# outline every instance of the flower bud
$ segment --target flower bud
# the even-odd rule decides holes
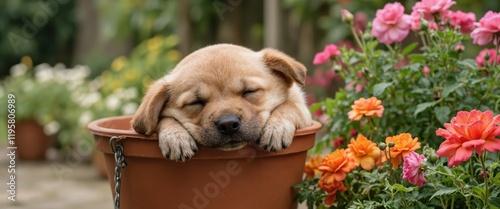
[[[424,75],[427,76],[428,76],[430,72],[430,68],[428,66],[424,66],[423,71]]]
[[[485,62],[489,61],[490,57],[490,54],[489,53],[485,53],[484,58],[484,59]]]
[[[429,27],[429,22],[422,17],[424,16],[421,16],[420,21],[420,31],[427,31]]]
[[[464,45],[460,42],[454,47],[454,49],[455,51],[460,53],[464,51],[465,49]]]
[[[362,36],[363,40],[367,41],[371,40],[373,36],[369,33],[363,33]]]
[[[381,150],[385,150],[387,146],[385,143],[382,142],[378,144],[379,149]]]
[[[484,170],[481,170],[479,174],[479,176],[486,179],[487,178],[489,178],[489,172],[488,171],[484,172]]]
[[[395,143],[393,142],[389,142],[388,145],[390,148],[394,147],[395,145]]]
[[[439,158],[436,154],[437,153],[431,153],[428,158],[429,162],[433,163],[437,162]]]
[[[350,131],[350,135],[353,137],[357,135],[357,132],[353,127]]]
[[[351,13],[347,10],[346,9],[342,9],[341,12],[341,19],[344,23],[351,24],[352,24],[353,20],[353,18],[354,18],[352,13]]]

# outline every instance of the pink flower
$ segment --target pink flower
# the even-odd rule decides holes
[[[315,56],[313,62],[314,65],[318,65],[323,63],[330,59],[330,57],[335,56],[337,56],[341,54],[341,52],[337,47],[335,44],[329,44],[328,46],[327,44],[322,52],[318,52]]]
[[[413,10],[424,15],[424,19],[431,21],[433,20],[433,15],[436,14],[446,15],[447,11],[452,5],[456,4],[456,2],[452,0],[423,0],[420,2],[418,2],[414,5]]]
[[[495,49],[491,48],[493,49],[483,49],[475,59],[477,64],[477,65],[482,67],[485,66],[485,62],[484,64],[486,54],[488,54],[488,58],[489,57],[487,62],[489,65],[493,65],[495,61],[495,55],[496,57],[497,62],[495,63],[500,64],[500,51],[497,55],[495,52]]]
[[[327,61],[330,57],[329,53],[322,51],[324,52],[318,52],[315,56],[313,62],[314,65],[319,65]]]
[[[460,32],[463,34],[470,33],[474,28],[474,24],[476,19],[476,15],[473,13],[465,13],[461,11],[457,11],[455,12],[449,11],[447,15],[446,15],[450,22],[450,25],[455,28],[460,27]]]
[[[358,92],[362,91],[364,89],[363,85],[359,84],[357,84],[355,88],[355,91]]]
[[[427,76],[428,76],[430,72],[430,68],[428,66],[424,66],[423,71],[424,75]]]
[[[472,39],[474,44],[483,45],[485,45],[492,41],[492,39],[495,45],[498,44],[499,39],[498,35],[500,35],[500,13],[489,11],[480,19],[479,23],[476,23],[476,28],[472,31],[471,36]],[[496,33],[497,37],[493,40],[493,38]]]
[[[326,45],[324,49],[324,52],[326,52],[331,56],[337,56],[341,54],[341,52],[337,47],[335,44],[328,44],[330,45]]]
[[[457,166],[462,162],[466,161],[471,157],[473,150],[478,154],[482,155],[485,150],[489,152],[495,152],[500,151],[500,139],[495,137],[500,136],[500,126],[497,125],[500,123],[500,115],[493,117],[493,113],[489,110],[482,112],[478,110],[473,110],[469,112],[463,111],[458,112],[456,117],[453,117],[450,122],[444,124],[445,129],[438,129],[435,135],[444,137],[446,139],[440,146],[436,153],[440,157],[448,157],[448,166],[451,167]]]
[[[373,21],[373,25],[372,29],[371,34],[375,37],[382,43],[389,44],[402,41],[408,35],[410,28],[412,20],[410,16],[404,13],[404,7],[398,2],[386,4],[382,10],[377,10],[376,17]]]
[[[404,161],[403,166],[403,180],[409,181],[412,185],[417,185],[421,188],[423,184],[427,182],[424,175],[424,171],[420,168],[421,164],[425,164],[425,160],[426,160],[424,155],[420,155],[417,153],[413,151],[411,151],[408,155],[403,158]]]
[[[410,28],[411,28],[412,31],[419,31],[420,29],[420,27],[421,17],[419,12],[413,11],[410,16],[411,16],[412,19]]]
[[[360,35],[366,28],[368,20],[368,17],[366,13],[362,12],[356,12],[354,15],[354,28],[357,35]]]

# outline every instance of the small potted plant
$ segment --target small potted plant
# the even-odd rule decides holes
[[[78,130],[78,127],[74,125],[79,114],[79,108],[74,98],[73,100],[74,93],[82,85],[89,74],[89,69],[83,66],[76,66],[71,69],[67,69],[64,65],[60,64],[53,66],[46,64],[41,64],[32,68],[31,59],[25,56],[22,63],[16,65],[11,68],[11,74],[1,83],[2,89],[2,100],[6,102],[6,97],[10,94],[15,97],[15,146],[18,146],[17,153],[19,158],[25,160],[40,160],[45,158],[45,152],[52,144],[55,138],[61,147],[70,147],[73,137]],[[2,111],[2,115],[7,113]]]

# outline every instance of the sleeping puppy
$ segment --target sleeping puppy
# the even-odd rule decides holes
[[[290,146],[296,129],[309,126],[312,122],[301,88],[304,84],[306,69],[303,65],[281,52],[273,49],[266,49],[256,52],[243,47],[227,44],[218,44],[199,49],[186,57],[167,75],[156,81],[151,85],[131,123],[134,130],[138,133],[148,135],[158,132],[160,150],[166,158],[177,161],[187,161],[198,151],[197,143],[203,146],[228,150],[238,149],[250,144],[256,144],[264,150],[277,152]]]

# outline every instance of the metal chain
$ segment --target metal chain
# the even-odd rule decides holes
[[[114,174],[115,189],[114,208],[119,209],[120,207],[120,198],[121,178],[121,169],[126,167],[127,163],[125,162],[124,151],[123,147],[120,141],[124,137],[118,137],[114,136],[110,138],[110,145],[115,157],[115,176]]]

